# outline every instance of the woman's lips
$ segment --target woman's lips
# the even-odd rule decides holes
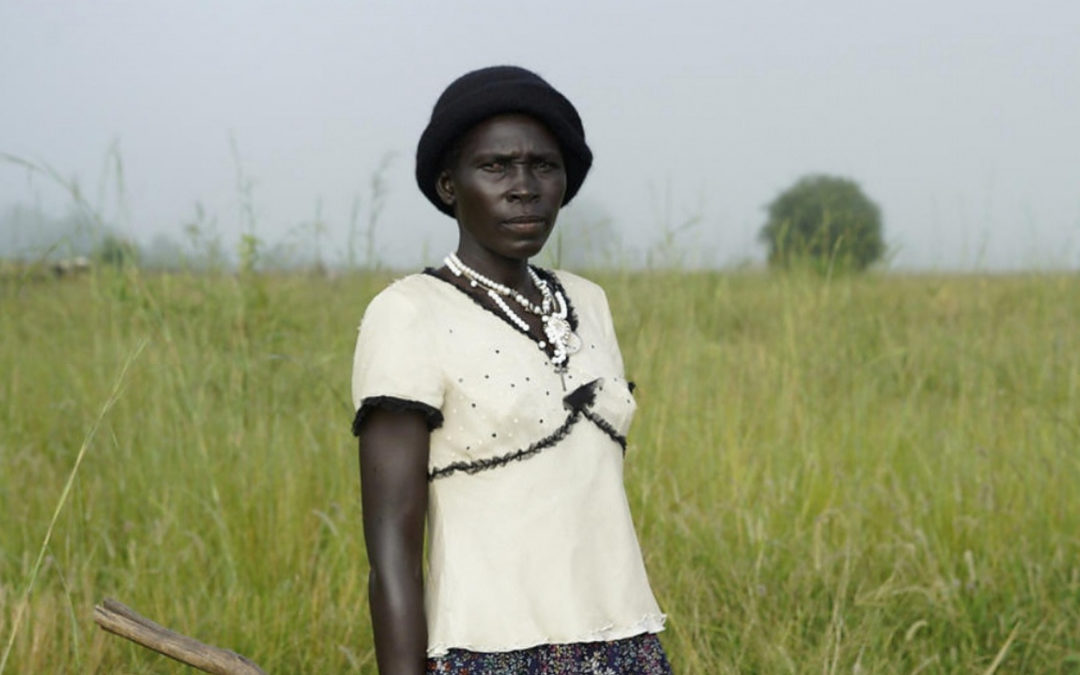
[[[532,216],[528,217],[519,217],[510,219],[503,221],[503,226],[507,229],[520,234],[530,234],[542,232],[547,227],[546,219],[539,216]]]

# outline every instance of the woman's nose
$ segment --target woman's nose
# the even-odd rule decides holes
[[[513,164],[510,187],[508,191],[508,197],[514,200],[532,201],[539,197],[539,183],[536,177],[527,165],[521,164]]]

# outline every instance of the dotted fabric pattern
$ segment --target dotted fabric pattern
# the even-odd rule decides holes
[[[559,375],[546,353],[502,315],[452,284],[428,273],[412,275],[394,283],[370,303],[361,325],[353,370],[354,435],[369,408],[390,401],[398,408],[411,404],[427,416],[432,433],[429,472],[432,478],[448,474],[446,467],[500,466],[500,457],[536,455],[530,449],[556,445],[572,410],[565,399],[582,386],[597,382],[595,400],[583,413],[625,450],[625,438],[636,406],[629,383],[623,378],[623,366],[603,290],[593,283],[561,271],[564,281],[541,269],[542,275],[563,291],[571,310],[571,324],[583,341],[582,349],[569,357],[565,374]]]
[[[617,641],[555,645],[543,645],[529,649],[498,653],[479,653],[462,650],[452,650],[446,657],[427,660],[426,673],[463,675],[671,675],[671,668],[658,638],[651,633]]]
[[[429,436],[426,607],[430,657],[440,657],[456,647],[482,652],[507,652],[527,645],[605,642],[662,630],[664,618],[651,592],[623,486],[623,462],[634,454],[624,446],[636,405],[627,382],[606,299],[601,287],[574,275],[558,271],[557,279],[573,309],[582,346],[560,373],[533,339],[456,285],[430,274],[414,274],[395,282],[371,301],[360,324],[352,380],[354,406],[359,410],[388,400],[442,417]]]

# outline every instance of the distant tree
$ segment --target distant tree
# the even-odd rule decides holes
[[[758,235],[769,248],[768,261],[772,266],[788,266],[796,262],[803,262],[822,270],[831,269],[862,270],[882,257],[885,251],[880,208],[864,194],[856,182],[849,179],[826,175],[810,175],[802,178],[768,204],[768,219]]]

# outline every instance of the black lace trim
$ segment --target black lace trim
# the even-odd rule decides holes
[[[563,404],[566,409],[573,411],[577,411],[582,410],[593,405],[595,401],[596,389],[600,380],[594,380],[578,387],[563,398]]]
[[[590,410],[581,410],[582,414],[591,421],[607,435],[619,445],[625,455],[627,444],[627,440],[625,436],[620,435],[614,427],[606,420]]]
[[[479,472],[504,466],[513,461],[520,461],[536,455],[546,448],[552,447],[566,437],[571,429],[581,418],[582,410],[575,410],[569,414],[563,424],[550,435],[522,449],[500,456],[466,462],[455,462],[428,472],[428,480],[432,481],[436,479],[446,477],[458,472],[463,472],[471,475]]]
[[[528,332],[522,329],[496,308],[485,303],[478,297],[439,275],[437,269],[430,267],[423,268],[423,273],[433,277],[444,283],[448,284],[466,296],[478,306],[492,314],[519,333],[523,335],[535,344],[534,337]],[[530,265],[537,275],[549,283],[553,289],[562,293],[567,305],[567,320],[573,332],[578,330],[578,319],[571,300],[564,288],[553,273],[538,267]],[[572,357],[568,354],[562,367],[568,367]]]
[[[361,406],[356,412],[352,425],[352,432],[354,436],[359,436],[360,430],[370,411],[375,408],[381,408],[401,412],[418,412],[423,413],[429,432],[442,426],[444,420],[441,411],[429,405],[416,401],[387,396],[377,396],[363,399]]]
[[[564,406],[571,410],[578,412],[593,423],[620,446],[625,455],[627,441],[625,437],[619,434],[615,428],[605,419],[590,409],[595,402],[596,390],[599,385],[600,380],[594,380],[579,387],[563,398]]]
[[[504,455],[467,462],[455,462],[443,467],[437,468],[428,473],[429,482],[460,472],[472,475],[483,471],[501,467],[511,462],[524,460],[536,455],[545,449],[552,447],[565,438],[569,433],[572,427],[584,417],[591,421],[622,448],[623,455],[626,450],[626,438],[620,435],[609,422],[590,410],[595,401],[595,392],[600,380],[595,380],[579,387],[563,398],[564,405],[570,412],[562,424],[550,435],[524,448]]]

